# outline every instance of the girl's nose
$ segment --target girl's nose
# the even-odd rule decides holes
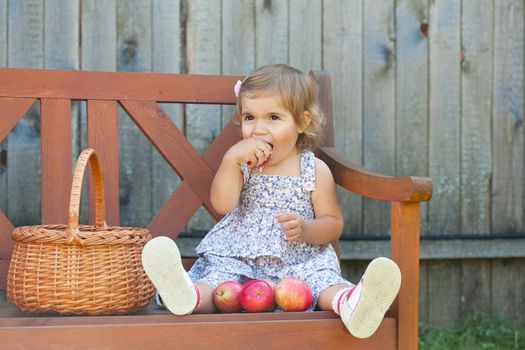
[[[255,123],[254,130],[254,134],[263,134],[267,132],[267,130],[266,125],[264,121],[259,121]]]

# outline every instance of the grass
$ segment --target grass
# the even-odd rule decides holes
[[[483,316],[474,316],[466,319],[450,329],[429,329],[424,327],[420,327],[419,350],[446,350],[450,349],[459,350],[483,350],[487,349],[492,350],[525,350],[525,324],[518,326],[514,326],[507,322],[493,317]]]

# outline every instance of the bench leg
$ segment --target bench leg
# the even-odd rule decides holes
[[[392,259],[399,265],[402,275],[402,280],[399,294],[391,309],[394,317],[398,319],[398,349],[409,350],[417,350],[418,346],[418,303],[419,279],[420,216],[419,202],[393,202],[391,210],[391,249]]]

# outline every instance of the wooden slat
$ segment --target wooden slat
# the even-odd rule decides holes
[[[429,229],[435,235],[456,233],[461,231],[460,152],[461,79],[460,81],[461,39],[460,31],[461,13],[460,2],[452,0],[431,3],[429,20],[429,60],[430,64],[429,89],[429,174],[435,185],[435,196],[429,203]],[[433,326],[442,325],[451,326],[459,320],[461,265],[456,261],[440,261],[431,264],[429,274],[429,325]]]
[[[398,319],[398,349],[414,350],[418,350],[418,317],[419,269],[419,252],[420,222],[419,203],[393,202],[391,210],[391,256],[393,260],[397,262],[401,270],[402,276],[401,288],[397,298],[391,309],[393,316]]]
[[[39,138],[40,122],[38,104],[35,104],[16,125],[9,137],[7,144],[7,210],[10,219],[15,225],[40,223],[41,219],[40,204],[40,142]],[[34,0],[11,2],[7,8],[8,13],[7,48],[9,67],[22,67],[43,68],[44,33],[43,29],[44,21],[44,5],[42,1]],[[29,75],[25,77],[15,75],[12,84],[16,89],[30,85]],[[6,86],[4,80],[0,78],[2,88]]]
[[[489,190],[492,173],[492,143],[479,141],[491,139],[492,108],[491,101],[492,87],[493,29],[493,20],[494,10],[492,1],[486,0],[481,3],[477,0],[463,1],[462,18],[462,45],[464,52],[461,75],[461,211],[461,225],[462,233],[490,233],[490,208],[491,194]]]
[[[143,227],[151,220],[152,194],[152,146],[128,117],[123,110],[119,108],[119,148],[120,174],[122,186],[120,195],[121,199],[121,220],[130,226]],[[134,0],[136,1],[117,1],[117,71],[151,71],[152,65],[151,38],[152,32],[151,1]]]
[[[322,69],[322,0],[289,0],[289,25],[288,62],[296,68],[306,72],[310,69]]]
[[[44,34],[45,38],[44,47],[44,67],[47,69],[69,69],[74,70],[79,68],[79,38],[79,19],[80,3],[75,1],[69,2],[64,2],[60,0],[48,0],[44,2]]]
[[[523,146],[524,132],[523,119],[524,107],[523,103],[524,89],[524,1],[508,0],[494,2],[494,21],[495,27],[493,68],[494,72],[493,91],[493,172],[491,193],[492,197],[492,232],[523,232],[525,224],[524,207],[524,168],[523,161],[524,151]],[[512,321],[523,319],[523,309],[516,308],[524,303],[518,299],[524,295],[516,290],[518,281],[523,281],[524,275],[522,268],[523,264],[510,259],[492,261],[491,312]]]
[[[117,34],[116,29],[116,0],[106,0],[102,2],[95,0],[83,0],[81,10],[81,32],[80,32],[82,48],[81,53],[81,67],[82,71],[116,71],[117,56],[116,39]],[[73,154],[78,155],[82,149],[87,147],[86,129],[87,123],[87,108],[83,102],[80,111],[80,139],[78,143],[78,147]],[[84,188],[82,196],[81,208],[88,208],[88,193]],[[88,214],[89,210],[83,209],[81,213],[81,222],[88,222],[89,218]]]
[[[462,45],[464,56],[461,73],[461,233],[465,234],[478,233],[489,234],[491,217],[491,195],[490,191],[492,174],[492,142],[479,142],[491,139],[492,107],[491,103],[493,82],[494,10],[493,1],[464,0],[462,4]],[[491,298],[491,262],[487,260],[464,261],[461,264],[461,282],[460,299],[461,315],[473,315],[479,313],[479,310],[490,310]]]
[[[349,159],[358,164],[362,164],[363,144],[362,134],[363,112],[363,5],[362,1],[334,0],[323,3],[323,69],[329,72],[332,79],[332,86],[333,100],[329,103],[333,104],[333,120],[335,141],[338,149]],[[344,236],[363,233],[363,199],[339,188],[337,194],[340,205],[344,212]]]
[[[336,183],[353,192],[362,196],[375,199],[390,201],[429,201],[432,195],[432,182],[430,178],[409,176],[401,177],[392,177],[378,174],[364,169],[346,158],[340,151],[335,148],[329,147],[321,147],[319,150],[319,156],[331,169]]]
[[[116,0],[106,0],[102,2],[95,0],[82,0],[81,23],[81,41],[82,45],[81,60],[81,64],[82,70],[115,71],[117,59],[116,58],[117,51],[116,46]],[[85,98],[94,98],[89,96],[85,96]],[[98,90],[102,86],[95,88]]]
[[[10,349],[45,349],[63,346],[73,349],[99,349],[101,344],[110,349],[167,349],[176,344],[177,349],[195,349],[196,347],[204,349],[266,349],[289,348],[303,349],[307,348],[346,349],[353,347],[360,349],[395,349],[395,336],[396,322],[388,318],[380,327],[375,336],[364,340],[354,338],[346,332],[340,320],[336,318],[304,320],[285,319],[281,321],[246,321],[235,314],[237,320],[221,321],[221,318],[232,318],[225,315],[222,317],[216,317],[214,321],[206,321],[205,317],[200,317],[203,321],[177,323],[178,317],[157,317],[160,321],[133,323],[114,321],[103,326],[93,325],[76,325],[70,321],[64,325],[46,325],[45,320],[36,323],[32,320],[26,320],[29,324],[25,326],[12,326],[0,328],[0,335],[3,345]],[[200,318],[196,315],[182,317],[179,319]]]
[[[0,259],[10,259],[11,255],[14,244],[11,238],[12,230],[13,232],[14,227],[7,217],[0,210]],[[1,284],[0,289],[2,289]]]
[[[188,15],[186,25],[187,41],[186,52],[188,72],[196,74],[219,74],[221,70],[221,31],[216,29],[221,27],[221,3],[213,0],[195,0],[187,2]],[[221,129],[221,106],[187,105],[185,113],[185,134],[199,154],[203,154]],[[187,224],[187,231],[208,231],[213,225],[213,221],[202,207]],[[233,85],[229,85],[228,94],[236,101],[235,95],[231,93]]]
[[[72,177],[71,150],[71,101],[66,99],[43,99],[41,102],[41,157],[42,185],[41,190],[42,212],[42,224],[66,224],[68,220],[69,199],[71,190]]]
[[[428,32],[429,0],[404,0],[396,3],[396,98],[396,176],[402,176],[409,175],[428,176],[428,103],[429,91],[428,87],[429,75],[429,62],[428,57],[429,47]],[[428,234],[428,212],[427,203],[421,203],[421,229],[422,235]]]
[[[11,247],[11,241],[9,237],[9,229],[6,230],[2,222],[7,220],[2,212],[6,210],[7,206],[7,142],[2,135],[2,127],[8,127],[1,124],[0,122],[0,259],[6,255]],[[7,66],[7,31],[8,27],[7,4],[7,0],[0,0],[0,67],[4,67]],[[4,114],[1,111],[2,119]],[[1,98],[0,100],[0,106],[1,104]]]
[[[36,99],[30,98],[0,98],[0,114],[2,121],[0,124],[0,141],[3,141],[8,134],[34,103]]]
[[[429,266],[432,262],[427,261],[420,259],[419,292],[419,320],[420,324],[424,324],[424,325],[428,324],[428,312],[429,308],[428,305],[430,301],[428,297],[428,281],[430,277],[429,274]]]
[[[260,0],[256,0],[255,17],[256,17],[255,26],[256,38],[255,42],[256,60],[255,59],[256,66],[259,66],[276,63],[288,63],[289,30],[289,0],[274,1]]]
[[[154,218],[148,227],[150,231],[154,236],[161,235],[166,235],[174,238],[178,235],[185,225],[201,204],[201,200],[190,187],[187,182],[183,181],[177,190]],[[240,139],[240,134],[239,127],[233,117],[204,155],[204,159],[214,171],[218,168],[225,152],[235,143]],[[217,215],[216,219],[220,218]]]
[[[491,291],[492,287],[491,282],[491,276],[492,262],[489,260],[463,260],[461,263],[461,283],[460,298],[461,302],[460,307],[460,315],[475,315],[480,313],[481,309],[483,314],[487,314],[491,304]]]
[[[5,67],[7,64],[7,31],[8,25],[7,6],[8,0],[0,0],[0,67]]]
[[[89,100],[87,103],[87,146],[94,149],[97,153],[98,158],[101,168],[104,187],[106,218],[106,222],[110,225],[116,226],[120,224],[119,203],[119,168],[118,145],[117,120],[117,107],[116,102],[110,101],[101,101]],[[89,222],[94,223],[95,219],[93,186],[91,176],[89,176],[90,180],[89,203],[93,203],[89,207]]]
[[[163,73],[180,73],[182,64],[182,47],[181,43],[182,35],[181,21],[183,17],[181,15],[181,0],[152,1],[152,71]],[[160,154],[154,150],[152,152],[152,181],[151,192],[152,200],[151,214],[155,215],[167,201],[180,183],[180,181],[169,165],[165,161]],[[161,104],[161,107],[171,119],[179,129],[183,130],[183,106],[179,104],[167,104]]]
[[[491,193],[492,225],[492,232],[523,232],[525,223],[524,210],[524,195],[523,136],[524,128],[523,123],[524,65],[524,55],[523,46],[524,36],[523,1],[497,1],[495,5],[494,19],[495,23],[494,49],[493,107],[492,135],[493,141],[493,161],[492,168],[493,172]]]
[[[222,2],[222,61],[221,74],[248,75],[255,67],[255,40],[254,23],[256,23],[254,0],[226,0]],[[226,125],[236,110],[236,106],[221,106],[221,125]]]
[[[392,175],[396,175],[395,152],[396,147],[395,140],[395,47],[393,37],[395,12],[394,11],[394,2],[379,0],[363,1],[364,24],[363,31],[363,46],[364,50],[363,65],[363,166],[373,171]],[[381,235],[388,231],[390,209],[386,203],[370,200],[365,198],[363,202],[363,233],[370,235]]]
[[[182,179],[188,182],[188,183],[197,194],[206,207],[211,213],[215,213],[209,198],[209,191],[214,174],[207,163],[202,158],[159,106],[156,102],[121,101],[121,104],[131,118],[137,125]]]
[[[161,102],[171,102],[213,104],[223,103],[228,104],[236,104],[236,98],[232,91],[232,87],[240,76],[180,75],[161,74],[157,73],[113,72],[62,71],[56,70],[0,69],[0,97],[43,97],[78,99],[118,100],[155,100]],[[29,84],[20,84],[21,81],[30,82]]]
[[[460,156],[460,56],[461,52],[460,43],[460,20],[461,12],[460,3],[452,0],[432,4],[430,12],[429,34],[430,42],[430,91],[429,100],[430,104],[429,153],[429,175],[435,183],[435,193],[440,195],[429,203],[430,217],[430,229],[437,234],[455,233],[460,232]],[[443,90],[443,86],[450,87]]]

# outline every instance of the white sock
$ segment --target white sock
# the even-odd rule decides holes
[[[338,315],[340,315],[340,304],[343,299],[344,298],[348,298],[349,293],[355,288],[344,288],[339,290],[335,295],[332,301],[332,307],[334,312]]]

